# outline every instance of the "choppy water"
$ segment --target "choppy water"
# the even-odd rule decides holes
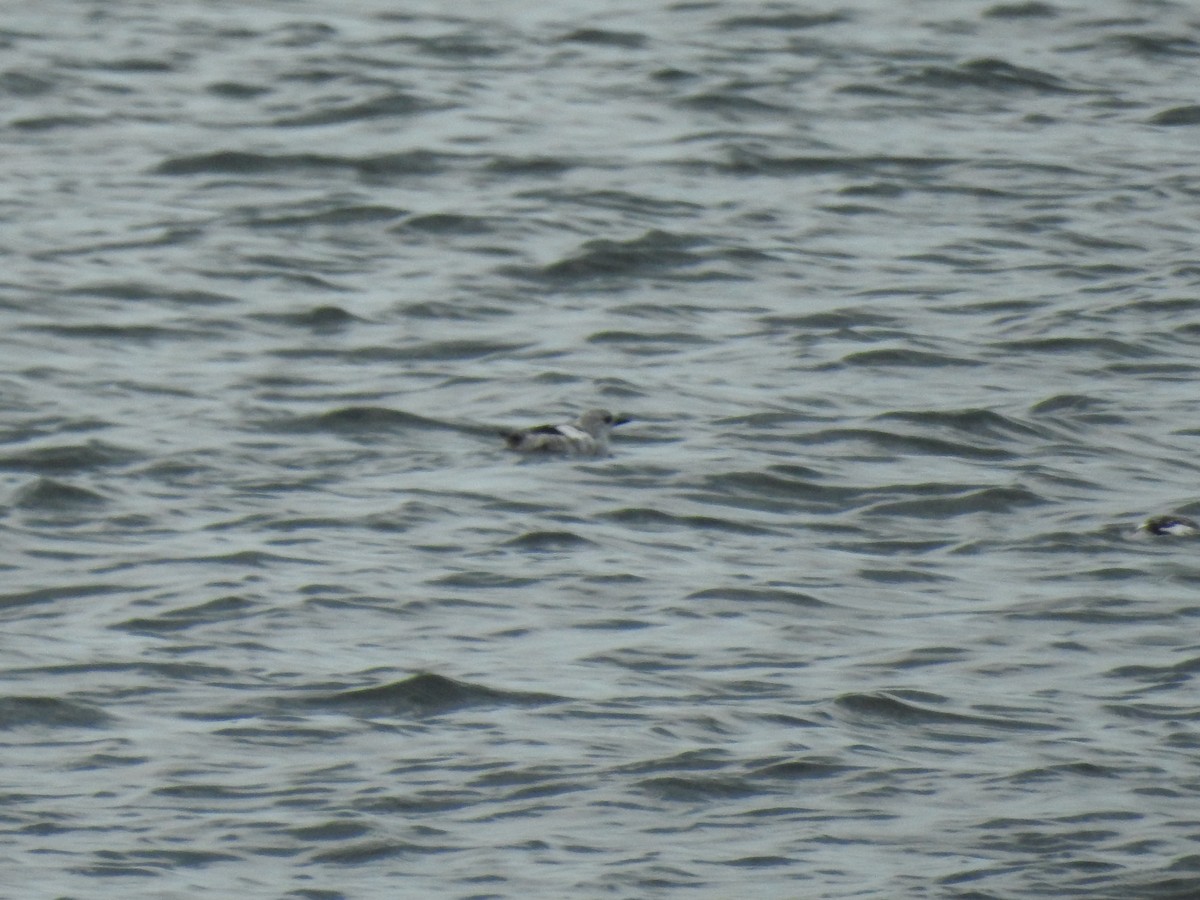
[[[0,876],[4,897],[423,897],[1190,898],[1200,895],[1199,545],[1129,537],[1146,513],[1200,510],[1200,296],[1196,74],[1200,12],[1171,2],[556,3],[50,2],[8,7],[0,36],[4,178],[0,458],[2,557]],[[522,462],[503,452],[495,428],[561,418],[598,404],[633,415],[607,460]]]

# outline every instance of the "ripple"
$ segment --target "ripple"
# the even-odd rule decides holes
[[[162,161],[153,170],[154,174],[172,176],[217,175],[249,175],[272,174],[300,171],[346,171],[363,175],[377,176],[428,175],[443,171],[450,159],[425,151],[415,151],[358,158],[315,153],[286,153],[268,154],[228,150],[194,155],[183,155]]]
[[[820,607],[828,605],[814,596],[801,592],[779,589],[741,588],[711,588],[689,594],[685,599],[692,600],[724,600],[740,603],[763,603],[802,607]]]
[[[727,18],[720,23],[722,27],[730,29],[775,29],[788,31],[809,29],[827,25],[840,24],[851,20],[849,14],[837,12],[833,13],[808,14],[804,13],[786,13],[771,15],[744,15]]]
[[[347,406],[316,415],[302,416],[275,420],[266,424],[267,430],[283,434],[319,432],[353,436],[366,436],[379,434],[457,430],[454,426],[427,417],[388,408],[368,406]]]
[[[336,125],[374,119],[410,116],[431,108],[431,104],[413,95],[404,92],[392,91],[362,102],[335,105],[295,115],[279,117],[272,124],[278,127],[291,127],[295,128]]]
[[[1032,68],[1017,66],[1000,59],[986,58],[969,61],[955,67],[927,66],[918,73],[904,77],[904,83],[950,89],[981,88],[996,91],[1029,91],[1039,93],[1063,93],[1077,90],[1055,75]]]
[[[547,265],[535,274],[542,279],[564,283],[581,282],[603,278],[654,275],[696,266],[703,262],[703,256],[693,251],[706,243],[699,237],[674,234],[663,231],[652,231],[627,241],[597,240],[586,243],[579,254]]]
[[[982,728],[984,732],[1035,731],[1053,731],[1054,727],[1028,718],[984,716],[932,709],[928,704],[929,699],[944,700],[944,698],[927,698],[927,703],[919,704],[882,692],[844,694],[836,699],[837,706],[862,721],[882,721],[914,726],[958,726],[966,728]],[[988,739],[1000,739],[999,733]]]
[[[132,449],[100,441],[89,441],[82,444],[48,445],[10,453],[0,456],[0,469],[38,473],[44,475],[57,475],[101,470],[129,465],[142,459],[142,455]]]
[[[579,535],[565,531],[536,531],[526,533],[505,542],[503,546],[514,549],[536,552],[555,552],[589,546],[595,546],[593,542]]]
[[[1163,126],[1187,126],[1200,125],[1200,105],[1185,105],[1164,110],[1151,117],[1148,124]]]
[[[349,711],[362,716],[437,716],[465,709],[490,708],[505,706],[525,707],[561,702],[564,698],[548,694],[496,690],[482,685],[458,681],[431,673],[422,673],[388,685],[344,691],[307,701],[308,705],[329,709]]]
[[[977,367],[984,364],[980,360],[956,355],[904,348],[889,348],[850,353],[843,357],[841,361],[831,365],[874,368],[893,367],[943,368],[948,367]]]
[[[342,307],[330,305],[319,305],[302,312],[264,315],[263,320],[311,330],[315,332],[324,333],[340,331],[350,325],[364,321]]]
[[[980,513],[1004,513],[1017,511],[1029,507],[1045,505],[1050,501],[1027,489],[1002,487],[984,487],[964,491],[953,496],[929,497],[907,500],[893,500],[877,503],[864,509],[865,514],[908,516],[923,518],[941,519]]]
[[[111,724],[112,717],[90,704],[51,697],[0,695],[0,731],[31,726],[53,728],[100,728]]]
[[[613,47],[624,49],[635,50],[645,48],[649,38],[644,34],[636,32],[624,32],[592,28],[576,29],[559,39],[565,43],[579,43]]]
[[[13,505],[21,509],[45,512],[52,511],[62,512],[104,506],[108,501],[105,496],[95,491],[51,478],[41,477],[22,487],[13,497]]]

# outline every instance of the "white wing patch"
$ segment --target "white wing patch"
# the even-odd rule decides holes
[[[592,435],[574,425],[568,424],[565,424],[555,427],[559,434],[568,439],[574,441],[578,441],[589,442],[593,440]]]

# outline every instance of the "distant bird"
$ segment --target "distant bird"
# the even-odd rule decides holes
[[[1175,515],[1162,515],[1149,518],[1138,527],[1137,531],[1144,532],[1157,536],[1191,536],[1200,535],[1200,525],[1194,520],[1187,517]]]
[[[508,448],[521,453],[575,456],[600,456],[608,454],[608,435],[613,427],[630,422],[629,418],[615,416],[605,409],[589,409],[572,423],[553,425],[541,425],[525,429],[500,431]]]

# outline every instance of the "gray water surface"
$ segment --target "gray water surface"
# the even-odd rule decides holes
[[[1193,898],[1200,895],[1199,543],[1133,537],[1146,514],[1200,511],[1200,263],[1199,12],[1172,2],[653,3],[50,2],[10,7],[3,20],[0,415],[0,649],[0,895],[5,897],[556,898]],[[629,413],[608,459],[525,461],[505,452],[496,429],[562,420],[594,405]]]

